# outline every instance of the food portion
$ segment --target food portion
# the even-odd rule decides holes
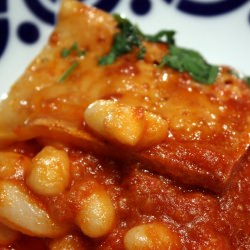
[[[118,15],[111,15],[73,0],[63,0],[58,19],[58,23],[46,46],[13,86],[6,99],[0,105],[1,118],[0,123],[0,245],[17,249],[31,249],[38,245],[42,249],[248,249],[250,242],[250,162],[248,149],[250,142],[250,90],[247,79],[242,79],[230,67],[210,65],[197,51],[179,47],[176,43],[174,31],[167,30],[151,35],[145,34],[128,20]]]

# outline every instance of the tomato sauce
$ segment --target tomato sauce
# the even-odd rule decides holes
[[[70,187],[63,194],[51,197],[38,197],[46,206],[48,211],[55,220],[65,223],[74,224],[74,215],[77,210],[82,199],[94,188],[96,182],[104,186],[111,198],[116,214],[116,219],[111,231],[105,236],[95,240],[83,235],[76,226],[72,226],[69,233],[77,236],[80,249],[124,249],[123,238],[128,229],[138,225],[154,222],[159,222],[165,225],[178,235],[181,244],[179,249],[249,249],[250,243],[250,161],[250,156],[249,152],[242,158],[227,188],[219,195],[203,190],[181,185],[168,178],[144,169],[142,163],[121,162],[103,158],[98,158],[79,149],[67,149],[70,160],[71,176]],[[48,249],[51,243],[51,239],[42,239],[22,235],[15,243],[9,246],[12,249]],[[18,146],[13,151],[25,152],[26,156],[32,154],[32,149],[29,153],[28,145]]]

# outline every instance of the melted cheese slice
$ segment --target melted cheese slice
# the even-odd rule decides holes
[[[11,89],[8,98],[1,103],[0,110],[1,115],[0,126],[0,147],[4,147],[11,142],[40,138],[66,142],[78,146],[88,151],[121,159],[139,161],[147,168],[159,173],[168,175],[182,183],[206,188],[216,192],[221,191],[227,183],[235,166],[250,144],[250,91],[244,83],[229,73],[229,68],[220,67],[220,73],[215,83],[211,85],[202,85],[193,81],[187,73],[180,73],[170,68],[159,68],[156,64],[169,51],[165,44],[145,43],[147,50],[145,60],[137,60],[135,51],[122,56],[113,64],[106,66],[99,66],[97,61],[111,50],[113,36],[117,31],[116,22],[111,15],[73,0],[63,0],[57,25],[46,46]],[[69,48],[76,43],[79,49],[86,52],[84,56],[79,56],[77,51],[72,51],[65,59],[61,55],[61,50]],[[59,79],[75,64],[77,64],[73,71],[63,81]]]

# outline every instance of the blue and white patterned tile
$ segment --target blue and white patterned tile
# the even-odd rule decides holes
[[[109,12],[123,13],[135,23],[136,23],[147,33],[154,33],[161,29],[173,29],[177,31],[176,37],[178,45],[185,47],[194,48],[202,53],[210,63],[231,65],[243,73],[250,74],[250,66],[249,62],[250,54],[250,0],[125,0],[81,0],[86,4],[95,6]],[[3,98],[11,85],[22,73],[30,62],[46,43],[56,21],[57,14],[60,4],[60,0],[0,0],[0,98]]]

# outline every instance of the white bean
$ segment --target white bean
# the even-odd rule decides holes
[[[67,229],[66,226],[63,226],[54,221],[43,207],[38,201],[31,197],[28,190],[19,183],[12,181],[0,180],[0,222],[16,230],[28,235],[42,237],[56,237],[61,234]]]
[[[133,107],[128,105],[122,104],[116,101],[110,100],[98,100],[89,105],[84,114],[84,118],[88,126],[94,131],[105,138],[125,145],[132,146],[149,146],[152,144],[157,143],[163,140],[167,135],[168,127],[167,122],[158,115],[152,113],[147,111],[143,108],[139,107]]]
[[[80,209],[76,217],[76,222],[81,229],[83,233],[92,238],[100,237],[106,235],[111,229],[113,225],[115,217],[115,212],[110,198],[106,191],[102,189],[98,189],[93,192],[87,197],[83,201]]]
[[[9,244],[14,242],[19,236],[20,235],[19,232],[15,231],[1,223],[0,224],[0,245],[9,245]]]
[[[142,135],[143,129],[143,121],[140,117],[136,115],[132,107],[123,105],[123,106],[114,101],[110,100],[100,100],[91,104],[86,110],[84,114],[85,121],[91,129],[108,139],[114,140],[126,145],[136,145]]]
[[[137,226],[134,227],[127,232],[124,238],[124,245],[126,250],[139,250],[137,249],[144,250],[160,250],[162,249],[167,250],[180,249],[180,244],[178,236],[168,228],[165,226],[158,223],[148,223],[150,224],[145,224]]]
[[[45,195],[49,196],[56,195],[64,191],[67,187],[70,179],[69,160],[67,153],[63,150],[59,150],[51,146],[47,146],[41,150],[32,160],[32,168],[27,178],[26,183],[32,191],[36,193],[41,195]]]
[[[0,152],[0,179],[24,179],[26,173],[30,170],[31,166],[31,160],[27,157],[23,155],[17,153],[11,152]]]

